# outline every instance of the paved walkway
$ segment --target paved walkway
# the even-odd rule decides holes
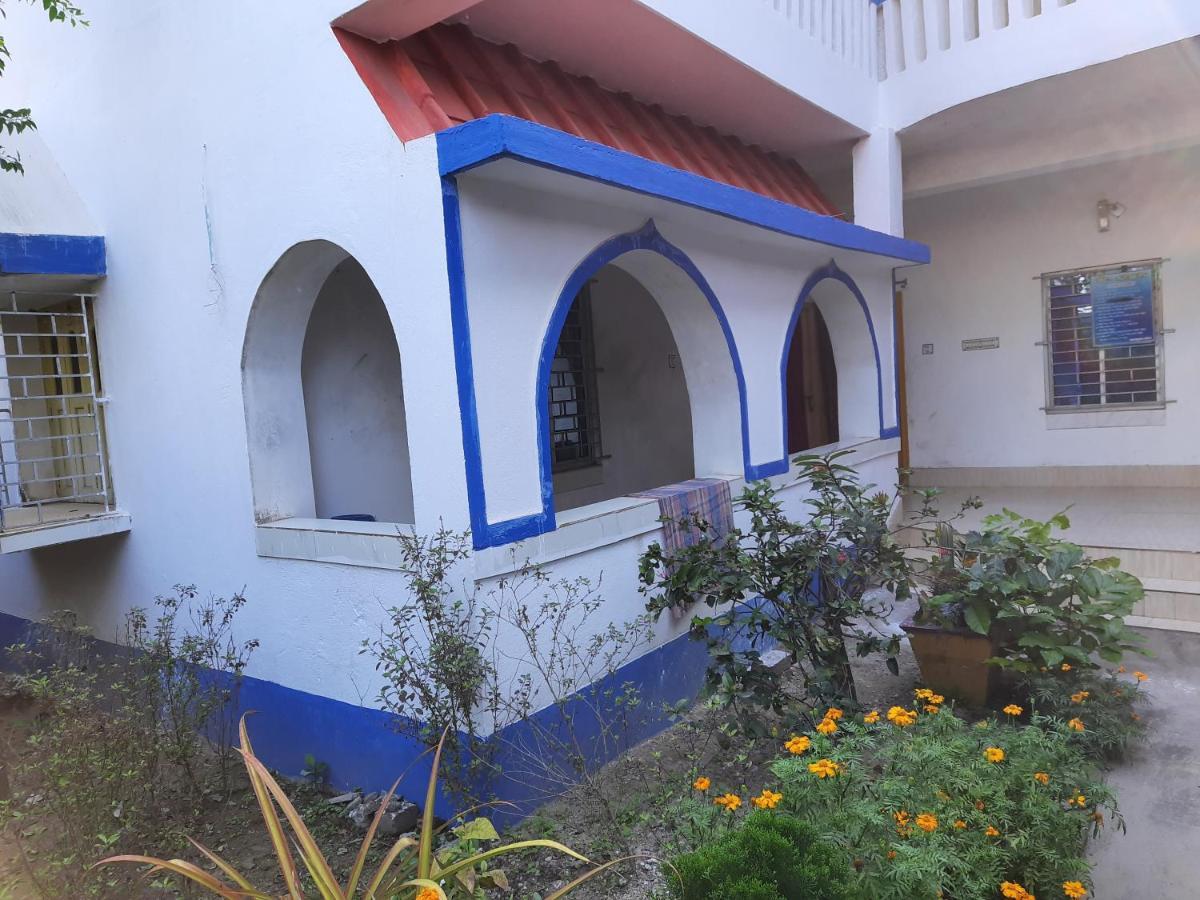
[[[1152,706],[1145,712],[1149,730],[1148,742],[1131,754],[1131,760],[1116,767],[1110,774],[1128,830],[1124,835],[1110,827],[1090,851],[1096,865],[1094,873],[1097,900],[1192,900],[1200,896],[1200,635],[1144,629],[1153,658],[1128,660],[1150,676],[1148,688]]]

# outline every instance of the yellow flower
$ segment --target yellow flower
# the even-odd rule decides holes
[[[421,889],[421,890],[416,896],[415,900],[439,900],[438,894],[434,889],[426,887]]]
[[[837,731],[838,727],[836,721],[827,718],[824,719],[817,725],[815,730],[822,735],[829,735]]]
[[[1086,796],[1082,794],[1079,794],[1067,802],[1073,803],[1081,808],[1085,806],[1087,801]]]
[[[934,704],[930,704],[924,707],[924,711],[929,714],[936,714],[940,712],[940,707]]]
[[[1091,694],[1087,691],[1080,691],[1072,694],[1070,698],[1073,703],[1079,704],[1084,702]]]
[[[834,721],[840,720],[843,716],[843,712],[841,709],[834,707],[830,707],[826,712],[823,719]]]
[[[1083,884],[1078,881],[1067,881],[1062,884],[1064,895],[1075,900],[1086,897],[1087,892]]]
[[[978,722],[974,727],[981,730],[985,730],[991,726],[988,720],[982,720]]]
[[[999,763],[1005,759],[1005,752],[1003,749],[996,747],[989,747],[984,751],[984,755],[988,762],[993,763]]]
[[[759,809],[774,809],[782,799],[782,793],[777,792],[773,792],[765,788],[759,796],[752,798],[752,802],[755,807]]]
[[[727,811],[732,813],[740,806],[742,801],[739,796],[731,793],[727,793],[718,797],[714,798],[713,803],[724,808]]]
[[[1047,785],[1050,779],[1049,774],[1044,772],[1036,772],[1033,777],[1037,781],[1043,785]]]
[[[944,703],[945,699],[943,695],[938,694],[934,694],[928,698],[929,702],[933,704],[940,704]]]
[[[914,697],[919,700],[931,700],[934,695],[933,691],[927,688],[920,689],[914,689]]]
[[[953,823],[953,827],[958,830],[963,830],[968,827],[966,822],[962,819],[958,819]]]
[[[1023,709],[1021,706],[1014,704],[1009,704],[1004,707],[1002,711],[1009,716],[1018,716],[1023,713]]]
[[[915,822],[917,826],[927,833],[931,833],[938,828],[938,821],[935,815],[928,813],[922,813],[917,816]]]
[[[1082,720],[1076,717],[1069,720],[1068,725],[1071,729],[1077,732],[1083,732],[1085,729],[1085,725]]]
[[[873,724],[877,722],[880,716],[878,710],[872,710],[863,716],[863,720],[865,724]]]
[[[1000,831],[993,826],[989,825],[985,830],[985,834],[989,837],[996,837],[1000,835]]]
[[[696,778],[692,785],[695,790],[705,792],[710,788],[711,782],[709,778],[705,776],[701,776]]]
[[[896,824],[896,830],[898,835],[905,837],[911,835],[911,826],[909,820],[909,815],[905,810],[901,810],[893,814]]]
[[[839,773],[842,767],[834,761],[824,758],[808,765],[809,772],[816,775],[821,779],[829,777],[836,777]]]
[[[1018,883],[1005,881],[1001,883],[1000,888],[1002,896],[1011,900],[1035,900],[1034,895],[1028,892],[1023,886]]]
[[[888,720],[899,727],[906,727],[913,724],[916,720],[917,715],[914,710],[908,710],[899,706],[893,706],[888,711],[887,716]]]
[[[797,736],[793,735],[784,745],[788,752],[794,755],[800,755],[807,751],[811,746],[811,741],[809,737],[805,736]]]
[[[1060,668],[1064,672],[1068,672],[1072,670],[1072,666],[1067,663],[1063,663]]]
[[[1144,682],[1148,680],[1148,676],[1144,673],[1140,671],[1135,671],[1132,676],[1139,682]]]

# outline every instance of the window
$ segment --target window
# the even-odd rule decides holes
[[[556,348],[550,374],[548,398],[552,453],[552,471],[556,473],[599,463],[602,457],[600,422],[597,399],[594,336],[592,327],[590,286],[585,286],[568,311]]]
[[[1160,259],[1042,275],[1047,351],[1047,412],[1060,412],[1160,406],[1164,403],[1160,273]]]

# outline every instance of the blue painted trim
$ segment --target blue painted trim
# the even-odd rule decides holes
[[[910,262],[927,263],[931,257],[927,245],[875,231],[630,154],[516,117],[494,114],[442,131],[436,135],[441,175],[461,173],[500,158],[510,158],[682,204],[779,233],[843,249],[865,252]]]
[[[443,211],[452,333],[470,520],[475,550],[487,545],[479,542],[487,533],[486,497],[484,493],[479,431],[474,384],[473,363],[467,302],[460,205],[456,181],[453,177],[442,177]]]
[[[737,383],[739,404],[743,464],[747,479],[752,479],[755,467],[751,465],[746,382],[730,324],[715,293],[697,267],[686,254],[663,237],[652,220],[648,220],[639,230],[612,237],[591,252],[570,275],[556,302],[542,343],[535,392],[543,512],[540,517],[534,517],[542,532],[556,528],[549,429],[549,412],[546,400],[552,363],[564,321],[575,299],[586,283],[605,265],[625,254],[637,250],[658,253],[683,271],[703,294],[719,323],[729,352]]]
[[[900,430],[899,426],[891,426],[881,430],[880,435],[880,439],[888,439],[895,438],[900,436]]]
[[[839,281],[851,291],[863,312],[871,339],[877,378],[877,403],[879,434],[881,438],[891,437],[883,423],[883,398],[881,356],[872,317],[866,299],[853,279],[837,265],[832,259],[828,264],[812,272],[801,289],[786,332],[780,367],[782,406],[784,464],[786,467],[789,456],[788,444],[788,400],[787,377],[788,358],[800,315],[814,288],[821,282],[828,279]]]
[[[76,236],[72,235],[0,233],[0,275],[57,275],[102,276],[106,274],[106,260],[105,239],[100,236]]]

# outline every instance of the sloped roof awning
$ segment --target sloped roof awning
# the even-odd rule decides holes
[[[19,154],[25,173],[0,173],[0,278],[7,284],[15,279],[52,277],[88,279],[103,276],[106,272],[105,240],[94,224],[83,203],[36,131],[5,137],[6,150]]]

